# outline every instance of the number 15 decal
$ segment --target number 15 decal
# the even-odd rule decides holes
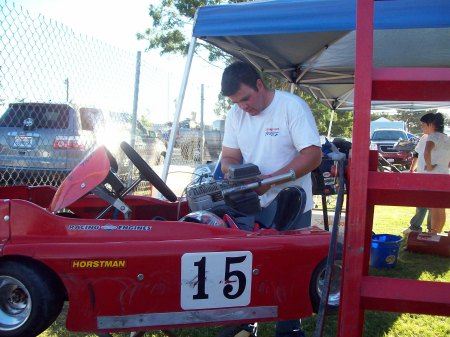
[[[189,309],[198,309],[215,308],[239,306],[245,306],[249,304],[251,295],[252,265],[252,253],[249,251],[240,251],[238,252],[191,253],[187,253],[182,256],[181,263],[181,307],[186,310]]]

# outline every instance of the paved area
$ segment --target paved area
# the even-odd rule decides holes
[[[324,228],[324,221],[323,210],[321,209],[314,209],[312,212],[312,218],[311,225],[316,226],[320,228]],[[331,231],[334,221],[334,212],[328,210],[328,222],[330,231]],[[344,211],[341,215],[340,221],[339,223],[340,231],[344,229],[345,219],[345,215]]]
[[[191,167],[186,165],[170,165],[169,170],[166,183],[173,192],[179,197],[185,194],[184,190],[192,180],[192,173],[195,169]],[[162,175],[163,165],[152,167],[156,173],[160,176]],[[152,195],[157,195],[156,193]]]

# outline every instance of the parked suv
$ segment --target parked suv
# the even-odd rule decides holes
[[[95,125],[102,122],[102,113],[99,109],[91,108],[83,108],[77,109],[66,103],[11,103],[0,119],[0,172],[2,179],[2,184],[11,184],[20,182],[35,183],[57,183],[66,176],[96,143],[96,137],[94,131]]]
[[[0,119],[0,185],[10,185],[23,183],[30,184],[43,184],[58,185],[73,168],[86,156],[89,151],[100,144],[105,144],[116,158],[120,169],[126,168],[128,162],[119,147],[120,141],[131,142],[131,120],[128,114],[119,114],[114,117],[120,116],[114,122],[99,109],[95,108],[77,108],[69,104],[61,103],[11,103]],[[134,143],[136,151],[151,165],[161,163],[165,155],[166,151],[164,144],[152,133],[137,122]],[[112,144],[108,140],[114,139]]]
[[[396,144],[401,141],[409,141],[408,133],[406,131],[399,129],[377,129],[372,133],[371,140],[371,147],[376,147],[379,153],[386,161],[392,165],[396,165],[400,167],[400,169],[407,169],[410,167],[412,160],[412,151],[401,151],[397,149]]]

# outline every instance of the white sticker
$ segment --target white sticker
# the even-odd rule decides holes
[[[250,303],[251,293],[252,269],[252,253],[249,251],[236,251],[234,252],[216,252],[194,253],[187,253],[182,256],[181,263],[181,306],[184,310],[193,309],[222,308],[224,307],[245,306]]]

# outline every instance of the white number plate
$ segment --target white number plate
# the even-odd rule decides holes
[[[29,136],[16,136],[14,140],[14,145],[12,146],[19,148],[31,148],[33,145],[33,137]]]
[[[249,251],[237,251],[235,252],[217,252],[195,253],[187,253],[182,256],[181,263],[181,306],[184,310],[193,309],[220,308],[224,307],[245,306],[250,303],[251,295],[252,267],[252,253]]]

